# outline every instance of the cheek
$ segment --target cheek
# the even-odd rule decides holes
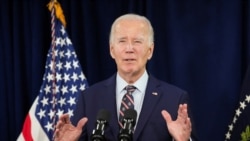
[[[121,58],[120,55],[121,57],[121,52],[118,51],[120,50],[116,50],[114,49],[110,51],[110,53],[112,57],[112,58],[117,60],[117,59]]]

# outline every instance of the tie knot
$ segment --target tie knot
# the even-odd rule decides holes
[[[131,94],[135,91],[136,87],[132,85],[129,85],[125,87],[126,91],[130,94]]]

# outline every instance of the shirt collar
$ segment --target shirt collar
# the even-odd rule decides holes
[[[145,91],[149,75],[148,77],[148,74],[146,70],[145,71],[141,77],[133,84],[131,85],[134,85],[137,89],[138,90],[141,92]],[[128,84],[117,72],[116,82],[118,83],[116,83],[117,87],[117,92],[120,93],[121,93]]]

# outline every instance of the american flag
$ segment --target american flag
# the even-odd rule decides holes
[[[45,69],[45,73],[43,78],[43,82],[40,89],[39,94],[33,104],[25,120],[22,131],[17,140],[20,141],[42,140],[44,141],[48,140],[52,140],[53,137],[54,127],[59,116],[64,113],[68,113],[72,117],[79,93],[88,87],[88,84],[85,76],[82,70],[75,51],[73,47],[72,43],[64,27],[59,20],[56,19],[55,24],[55,47],[53,51],[52,44],[48,53],[47,58]]]

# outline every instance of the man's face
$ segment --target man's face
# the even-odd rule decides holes
[[[138,20],[122,20],[118,23],[117,23],[114,29],[112,42],[110,44],[110,53],[112,57],[116,62],[118,71],[120,75],[130,75],[134,76],[135,75],[137,76],[142,74],[146,68],[146,66],[147,60],[151,58],[152,56],[154,46],[152,42],[149,41],[149,30],[146,23],[143,22]]]

